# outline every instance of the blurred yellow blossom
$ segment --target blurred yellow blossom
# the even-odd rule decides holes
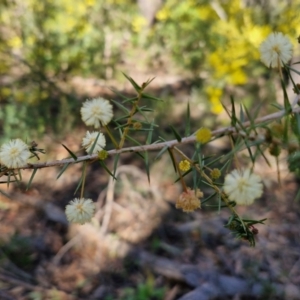
[[[223,93],[222,89],[213,87],[212,86],[208,86],[205,90],[208,96],[209,100],[211,104],[211,111],[216,114],[222,113],[223,107],[220,100]]]
[[[171,13],[169,9],[165,6],[163,6],[162,9],[159,10],[156,15],[157,20],[164,21],[169,18]]]
[[[200,19],[203,20],[209,20],[214,15],[216,15],[215,11],[212,9],[211,5],[201,5],[201,6],[197,8],[197,12],[199,16]]]
[[[7,45],[12,48],[16,49],[21,48],[23,44],[21,39],[19,38],[21,37],[15,36],[7,40]]]
[[[141,31],[143,27],[147,24],[147,20],[142,16],[135,16],[137,17],[133,18],[131,25],[132,25],[132,30],[137,33]]]

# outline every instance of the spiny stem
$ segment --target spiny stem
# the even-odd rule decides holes
[[[180,145],[187,144],[195,142],[195,137],[196,136],[192,135],[184,138],[179,142],[177,139],[169,141],[147,145],[138,146],[130,147],[119,149],[113,149],[108,151],[108,155],[112,155],[119,154],[127,152],[132,152],[155,151],[160,150],[166,147],[172,148],[180,144]],[[97,159],[97,154],[92,154],[94,155],[89,155],[78,157],[76,161],[72,158],[55,161],[34,163],[30,163],[23,167],[15,169],[37,169],[50,167],[57,166],[62,166],[66,164],[78,163],[85,161],[91,161]],[[264,123],[279,119],[286,115],[286,111],[284,110],[256,119],[252,123],[248,121],[241,124],[246,128],[253,125],[253,123],[258,124],[264,122]],[[234,133],[239,134],[243,134],[242,130],[237,133],[236,128],[230,126],[212,131],[212,135],[219,136],[226,135]],[[300,107],[298,106],[293,108],[293,113],[300,113]],[[300,98],[300,94],[297,97],[298,101]],[[264,138],[262,137],[262,143]],[[294,102],[297,103],[297,101]]]
[[[131,124],[132,124],[132,118],[135,113],[137,109],[138,104],[142,96],[143,89],[138,94],[137,100],[133,102],[133,105],[130,112],[129,116],[127,120],[127,123],[124,129],[119,145],[117,149],[122,149],[123,146],[127,135]]]

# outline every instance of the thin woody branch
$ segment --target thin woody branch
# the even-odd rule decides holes
[[[130,147],[126,147],[121,149],[113,149],[108,151],[108,155],[114,155],[129,152],[157,151],[162,149],[165,147],[171,148],[180,144],[186,144],[195,142],[195,135],[191,135],[191,136],[183,138],[180,142],[176,139],[174,140],[158,143],[147,145]],[[42,162],[29,164],[19,169],[38,169],[51,167],[58,166],[62,166],[66,164],[72,164],[79,163],[85,161],[92,161],[97,159],[97,154],[87,155],[78,157],[76,161],[72,158],[53,161],[47,162]],[[269,122],[280,119],[289,113],[284,110],[278,112],[267,115],[256,119],[253,122],[247,121],[241,124],[246,128],[253,124],[257,124],[265,122]],[[228,127],[222,128],[212,131],[212,136],[221,136],[226,135],[232,133],[239,133],[235,127],[230,126]],[[295,107],[292,109],[292,113],[300,113],[300,107]],[[295,104],[300,98],[300,96],[297,96],[294,102]]]

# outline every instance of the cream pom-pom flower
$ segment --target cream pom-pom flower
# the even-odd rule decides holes
[[[113,116],[113,111],[112,106],[109,102],[109,101],[100,97],[95,99],[89,100],[86,101],[81,108],[81,113],[82,119],[88,127],[89,126],[94,126],[95,128],[99,128],[108,124],[111,120]]]
[[[90,221],[94,214],[95,208],[95,204],[91,199],[79,198],[75,198],[66,206],[65,210],[66,216],[69,222],[83,224]]]
[[[225,193],[228,195],[229,199],[234,201],[238,204],[243,205],[249,205],[253,203],[255,199],[260,197],[263,191],[263,187],[260,176],[256,174],[252,173],[250,169],[241,170],[241,171],[235,169],[230,173],[225,176],[224,189]]]
[[[91,132],[87,131],[85,136],[82,141],[82,145],[86,150],[89,154],[94,144],[95,144],[94,148],[91,154],[97,153],[102,150],[103,150],[106,145],[106,141],[105,137],[102,133],[98,132]],[[96,138],[98,137],[98,139]],[[97,141],[95,140],[97,139]],[[96,141],[96,144],[95,142]]]
[[[9,168],[19,168],[24,166],[27,164],[27,160],[31,157],[31,153],[29,150],[29,146],[20,139],[14,139],[2,145],[0,151],[0,160],[1,164],[2,164]]]
[[[276,68],[281,67],[289,61],[292,57],[292,49],[293,47],[288,37],[279,32],[279,33],[275,32],[270,34],[265,41],[261,44],[260,48],[261,58],[262,62],[268,67]]]

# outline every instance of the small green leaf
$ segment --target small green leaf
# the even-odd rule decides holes
[[[294,201],[295,201],[299,202],[300,198],[300,189],[299,189],[294,199]]]
[[[115,179],[116,175],[116,171],[117,169],[120,156],[120,155],[118,152],[115,156],[114,161],[113,172],[113,176]]]
[[[83,181],[83,178],[81,174],[81,177],[76,188],[74,192],[74,196],[75,195],[81,186]]]
[[[147,80],[147,81],[142,84],[143,89],[144,89],[156,78],[154,77]]]
[[[147,120],[147,117],[142,110],[141,111],[139,107],[136,107],[137,111],[141,113],[140,114],[145,118],[145,121],[146,119],[149,124],[148,118]]]
[[[263,104],[261,101],[257,106],[254,111],[253,118],[254,119],[256,119],[257,118]],[[250,112],[249,114],[248,110],[246,110],[248,116],[250,116]],[[252,121],[252,120],[250,117],[249,119]]]
[[[114,122],[118,123],[119,124],[118,122],[125,120],[127,120],[128,119],[130,115],[125,115],[123,116],[122,116],[114,120]],[[127,124],[124,124],[125,127]]]
[[[72,158],[76,161],[77,160],[77,156],[63,144],[61,145],[68,151]]]
[[[104,161],[103,160],[99,160],[100,165],[104,168],[109,175],[113,177],[114,180],[118,180],[117,179],[107,167]]]
[[[9,171],[7,181],[7,186],[8,188],[11,181],[11,174]]]
[[[285,85],[283,80],[281,80],[281,85],[283,90],[284,98],[284,105],[285,111],[289,114],[292,110],[291,104],[290,104],[288,96]]]
[[[149,131],[146,142],[147,145],[150,145],[152,141],[153,129],[153,123],[150,124],[150,130],[152,131]]]
[[[256,220],[242,219],[243,221],[244,222],[248,224],[248,225],[263,224],[264,224],[264,223],[267,219],[268,218],[264,218],[266,219]]]
[[[130,77],[126,75],[126,74],[122,72],[124,76],[128,79],[134,88],[138,93],[140,92],[142,88]]]
[[[232,112],[231,119],[231,124],[234,128],[235,127],[237,120],[235,108],[234,102],[234,98],[232,96],[230,97],[232,108],[231,114]]]
[[[255,158],[253,156],[251,149],[251,147],[246,139],[243,141],[245,141],[245,145],[248,151],[250,157],[253,164],[255,163]]]
[[[144,160],[146,158],[139,152],[135,152],[136,156],[137,155]]]
[[[300,115],[297,113],[295,114],[294,115],[296,119],[297,128],[297,132],[296,134],[299,141],[300,139]]]
[[[209,161],[206,165],[206,166],[210,166],[213,165],[224,157],[224,155],[219,155],[221,156],[218,156],[214,159]],[[205,157],[207,158],[214,157],[214,155],[210,156]]]
[[[36,168],[34,168],[29,181],[28,182],[26,187],[26,191],[30,188],[31,184],[38,169]]]
[[[284,110],[284,107],[281,105],[277,103],[273,103],[270,105],[276,108],[281,111],[282,110]]]
[[[97,143],[97,141],[100,135],[100,131],[97,135],[97,136],[91,148],[88,153],[90,156],[92,154]]]
[[[201,144],[198,143],[196,147],[195,155],[197,162],[202,169],[203,166],[203,161],[201,155]]]
[[[167,149],[168,151],[172,162],[175,172],[177,172],[177,168],[176,163],[174,159],[172,151],[171,152],[170,148]]]
[[[240,104],[240,120],[243,124],[245,121],[245,115],[243,110],[243,106],[244,105]]]
[[[293,85],[293,89],[295,93],[299,95],[300,91],[300,90],[298,86],[294,81],[293,76],[292,76],[288,65],[284,65],[285,69],[286,70],[289,77]]]
[[[162,138],[164,137],[159,136],[159,138],[161,141],[166,142],[166,139]]]
[[[218,204],[218,211],[220,214],[221,206],[222,206],[221,203],[222,203],[221,194],[219,193],[217,194]]]
[[[233,159],[233,156],[232,158],[225,161],[225,162],[220,169],[221,173],[223,173],[223,172],[228,165],[228,169]]]
[[[119,92],[119,91],[113,88],[110,88],[111,91],[122,98],[122,99],[126,100],[129,98],[127,97]],[[118,103],[113,102],[116,104]],[[115,100],[110,100],[113,101]]]
[[[208,201],[216,195],[218,194],[215,192],[213,193],[206,198],[202,201],[201,202],[202,205]]]
[[[144,159],[145,163],[147,176],[148,180],[148,183],[150,183],[150,171],[149,156],[148,151],[145,151]],[[151,144],[152,140],[153,128],[153,123],[151,123],[150,127],[151,131],[149,131],[146,142],[146,146],[147,145]]]
[[[146,99],[158,101],[164,101],[162,99],[155,97],[146,93],[142,93],[141,96]]]
[[[197,168],[193,168],[189,169],[192,170],[193,185],[193,189],[196,191],[198,186],[200,182],[199,183],[199,178],[201,181],[201,177],[197,175],[199,174],[198,173],[196,169]]]
[[[126,139],[131,141],[139,146],[141,146],[141,143],[140,143],[136,140],[128,135],[126,135]]]
[[[265,155],[264,151],[262,150],[261,149],[259,145],[257,145],[257,149],[258,155],[257,153],[256,157],[260,155],[261,155],[269,167],[271,167],[271,165],[268,159]]]
[[[289,66],[287,66],[288,68],[299,75],[300,75],[300,72],[297,70]],[[294,64],[296,64],[295,62]],[[298,63],[299,63],[299,62],[298,61]]]
[[[115,129],[122,129],[127,127],[129,125],[127,123],[123,124],[116,123],[119,125],[114,128]]]
[[[140,111],[151,112],[155,111],[154,110],[154,109],[149,108],[145,106],[141,106],[143,107],[139,107]]]
[[[162,155],[162,154],[166,152],[168,148],[168,146],[164,146],[166,147],[163,147],[157,155],[154,160],[155,160],[159,159]]]
[[[122,102],[124,103],[133,103],[137,101],[138,99],[138,98],[136,95],[135,97],[129,98],[127,98],[127,99]]]
[[[70,164],[71,163],[68,163],[64,165],[61,170],[57,176],[56,180],[57,179],[59,179],[59,177],[63,174]]]
[[[110,100],[119,108],[127,115],[129,115],[130,111],[124,106],[120,103],[114,100]]]
[[[18,171],[20,181],[22,181],[22,177],[21,170],[19,168]]]
[[[0,189],[0,194],[1,194],[8,198],[9,199],[11,199],[11,196],[5,192],[1,190]]]
[[[288,143],[289,135],[290,122],[290,118],[288,117],[287,116],[284,120],[283,135],[283,141],[284,143]]]
[[[257,115],[253,117],[251,115],[248,109],[244,106],[245,114],[246,112],[247,117],[251,124],[250,128],[254,128],[255,124],[254,120],[257,116]],[[259,110],[256,110],[257,114]]]
[[[192,167],[191,169],[190,169],[182,174],[181,176],[184,177],[193,171]],[[173,182],[176,183],[180,180],[180,177],[179,177]],[[197,184],[194,184],[194,191],[196,186],[197,188]]]
[[[148,151],[145,151],[144,159],[145,163],[147,178],[148,178],[148,182],[150,185],[150,170],[149,159],[149,155]]]
[[[87,165],[86,161],[83,163],[82,172],[80,179],[74,193],[74,196],[82,185],[84,179],[85,173],[86,163]]]
[[[148,128],[143,128],[137,129],[133,128],[129,128],[129,131],[136,132],[145,132],[154,131],[152,129]]]
[[[174,135],[178,142],[181,142],[182,139],[180,135],[175,128],[171,125],[169,125]]]

